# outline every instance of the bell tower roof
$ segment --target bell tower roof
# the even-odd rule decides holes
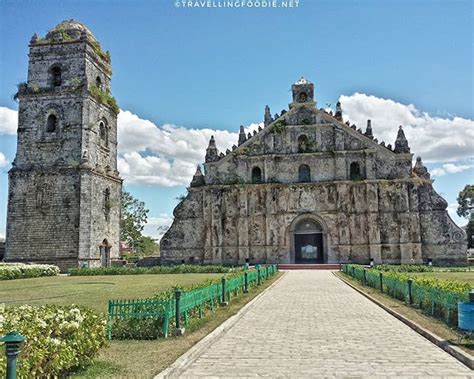
[[[81,38],[81,35],[85,34],[94,40],[97,40],[87,26],[82,23],[78,21],[73,19],[63,21],[53,28],[46,34],[45,38],[48,40],[53,40],[58,37],[63,40],[66,39],[76,40]]]

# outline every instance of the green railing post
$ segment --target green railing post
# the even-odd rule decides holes
[[[364,285],[367,285],[367,280],[366,269],[363,269],[363,275]]]
[[[244,274],[244,293],[248,293],[248,273],[247,270]]]
[[[408,293],[408,304],[411,306],[413,304],[412,287],[413,280],[412,279],[408,279],[407,281]]]
[[[257,285],[260,285],[261,284],[260,273],[260,266],[257,270]]]
[[[0,339],[0,342],[5,342],[5,349],[7,360],[6,379],[16,379],[17,357],[20,352],[20,345],[24,342],[26,338],[16,332],[11,332],[6,335]]]
[[[380,288],[381,292],[383,292],[383,274],[381,271],[379,274]]]
[[[221,304],[219,305],[223,306],[227,306],[228,304],[228,302],[226,300],[226,278],[224,277],[222,277],[221,281],[222,287]]]
[[[108,307],[107,329],[107,336],[108,340],[111,340],[112,336],[112,321],[113,313],[112,315],[113,309],[113,300],[109,300]]]
[[[184,334],[185,329],[181,328],[180,317],[180,312],[181,314],[180,308],[180,304],[181,294],[182,292],[180,288],[175,288],[175,328],[174,335],[178,335],[179,336]]]
[[[352,277],[355,277],[355,268],[356,267],[352,266]]]

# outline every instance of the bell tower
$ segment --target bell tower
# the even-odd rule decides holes
[[[117,116],[119,109],[110,89],[111,73],[110,55],[102,50],[99,43],[87,27],[76,20],[68,20],[61,23],[47,33],[44,38],[33,35],[30,44],[28,75],[27,82],[20,84],[16,96],[19,101],[19,110],[17,152],[9,174],[9,189],[6,244],[6,260],[57,264],[63,269],[71,267],[108,265],[111,259],[119,256],[119,233],[121,190],[122,181],[117,170]]]
[[[314,84],[308,80],[302,77],[292,85],[292,89],[293,101],[289,106],[291,108],[297,105],[305,105],[316,106],[316,103],[314,99]]]

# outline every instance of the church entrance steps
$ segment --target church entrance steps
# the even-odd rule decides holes
[[[278,266],[279,270],[302,270],[300,269],[309,270],[339,270],[341,265],[337,264],[279,264]]]

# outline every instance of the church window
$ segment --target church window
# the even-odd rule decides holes
[[[306,102],[307,100],[307,94],[305,92],[301,92],[299,95],[298,100],[300,102]]]
[[[108,188],[104,191],[103,196],[103,209],[106,220],[110,219],[109,218],[110,211],[111,207],[110,195],[110,191]]]
[[[300,135],[298,138],[298,152],[301,153],[307,152],[309,147],[308,138],[306,135]]]
[[[304,164],[300,165],[299,168],[298,172],[299,178],[299,182],[310,182],[311,180],[310,168],[308,165]]]
[[[51,114],[52,115],[49,115],[47,119],[46,132],[51,133],[56,132],[57,126],[57,118],[55,115]]]
[[[360,164],[357,162],[352,162],[350,165],[350,180],[362,180],[363,178],[362,174],[361,173]]]
[[[96,87],[100,89],[102,89],[102,82],[100,77],[98,76],[97,75],[96,82]]]
[[[62,82],[61,73],[61,68],[57,66],[54,66],[51,70],[51,84],[53,87],[57,87],[61,86]]]
[[[261,169],[258,167],[254,167],[252,170],[252,183],[261,183],[262,181],[262,176]]]
[[[99,123],[99,127],[100,141],[102,145],[107,147],[108,145],[108,129],[104,121],[100,121]]]

